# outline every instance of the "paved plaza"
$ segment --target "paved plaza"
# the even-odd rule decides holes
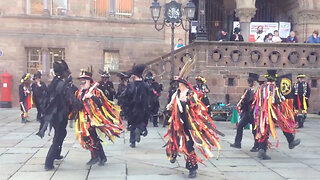
[[[188,172],[185,168],[185,161],[183,156],[179,157],[175,164],[171,164],[168,160],[165,153],[165,148],[162,147],[165,143],[163,136],[166,132],[166,128],[158,127],[159,128],[149,127],[149,135],[142,139],[135,149],[129,148],[129,133],[125,132],[113,145],[110,141],[104,147],[108,160],[106,165],[102,167],[97,165],[87,166],[86,163],[90,158],[90,153],[82,148],[76,140],[74,130],[68,126],[68,133],[63,146],[63,151],[64,159],[55,162],[55,169],[52,171],[44,171],[44,165],[45,157],[52,140],[53,132],[42,139],[35,135],[40,124],[35,121],[35,108],[30,112],[31,122],[24,124],[21,123],[19,117],[20,111],[17,109],[0,109],[0,180],[10,179],[11,180],[44,180],[48,179],[57,180],[84,180],[86,179],[103,180],[182,180],[187,179]],[[230,143],[233,143],[236,132],[234,126],[227,122],[216,122],[217,128],[227,135],[220,138],[222,149],[219,160],[213,159],[209,161],[205,161],[205,165],[199,164],[197,180],[216,180],[225,179],[250,180],[307,179],[320,179],[320,117],[315,115],[309,115],[305,124],[305,128],[297,130],[297,137],[302,140],[301,145],[292,150],[288,150],[288,145],[282,132],[278,130],[280,140],[280,144],[279,148],[273,148],[269,153],[273,159],[262,161],[257,158],[257,153],[253,153],[249,151],[253,143],[253,139],[250,130],[245,130],[242,146],[242,149],[234,149],[230,147]],[[271,141],[275,144],[274,140]]]

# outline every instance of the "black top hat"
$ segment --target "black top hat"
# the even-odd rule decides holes
[[[300,72],[297,76],[297,78],[305,78],[307,76],[305,74],[301,73]]]
[[[34,74],[33,79],[33,80],[37,79],[41,79],[41,73],[42,72],[38,71]]]
[[[130,78],[131,75],[127,72],[121,72],[120,74],[120,78],[121,80]]]
[[[60,76],[62,76],[64,72],[69,71],[69,68],[67,64],[64,60],[59,60],[61,61],[57,61],[53,63],[53,67],[55,75]]]
[[[264,76],[268,79],[266,80],[274,81],[277,77],[277,70],[271,69],[273,70],[267,70],[267,74]]]
[[[255,73],[249,73],[249,75],[248,80],[257,81],[258,81],[259,77],[259,75]]]
[[[104,72],[101,72],[101,77],[104,78],[109,78],[110,77],[110,73],[106,71],[102,71]]]
[[[23,83],[28,80],[29,80],[31,76],[29,75],[31,74],[27,73],[23,75],[21,79],[21,83]]]
[[[146,73],[145,80],[154,80],[153,74],[149,71]]]
[[[79,75],[78,79],[83,79],[92,80],[92,72],[90,72],[84,69],[81,69],[80,75]]]
[[[141,78],[142,78],[142,75],[144,70],[146,66],[145,64],[136,64],[138,65],[134,65],[131,71],[131,74],[135,75]]]

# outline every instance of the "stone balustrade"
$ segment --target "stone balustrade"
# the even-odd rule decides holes
[[[264,75],[267,69],[278,69],[279,75],[290,73],[293,75],[293,81],[295,81],[295,76],[299,73],[305,73],[312,90],[312,97],[310,101],[310,112],[318,112],[320,105],[320,89],[318,84],[320,77],[320,45],[316,44],[266,43],[220,42],[197,41],[193,43],[175,51],[175,74],[177,75],[180,69],[189,58],[194,58],[196,62],[194,67],[189,76],[189,83],[195,84],[194,76],[201,75],[207,79],[207,83],[211,91],[210,97],[211,103],[218,102],[226,102],[225,98],[228,93],[230,99],[230,103],[236,103],[247,86],[247,78],[249,72],[254,72],[260,74],[260,79],[264,81]],[[170,52],[147,63],[148,67],[146,71],[150,71],[156,74],[156,78],[166,85],[166,91],[170,76],[171,67]]]

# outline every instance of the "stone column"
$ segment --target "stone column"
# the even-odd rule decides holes
[[[237,9],[235,10],[236,14],[236,16],[240,19],[240,23],[241,33],[243,37],[245,42],[249,42],[250,32],[250,25],[251,19],[255,16],[256,10],[256,8],[240,8],[242,9]]]
[[[116,12],[115,13],[115,9],[116,3],[115,5],[115,0],[110,0],[110,7],[109,14],[112,16],[114,16]]]
[[[208,40],[206,24],[206,20],[205,7],[205,0],[199,0],[198,11],[198,26],[196,39],[199,40]]]
[[[42,54],[43,70],[42,68],[43,72],[43,74],[42,72],[44,78],[47,79],[49,78],[50,72],[50,62],[49,49],[47,48],[42,48]]]
[[[46,15],[50,15],[50,12],[48,8],[48,0],[43,0],[43,14]]]
[[[243,36],[245,42],[249,42],[250,32],[250,25],[251,19],[255,16],[256,12],[256,9],[255,4],[256,0],[236,0],[236,5],[237,9],[235,10],[236,14],[236,16],[240,19],[240,23],[241,33]]]

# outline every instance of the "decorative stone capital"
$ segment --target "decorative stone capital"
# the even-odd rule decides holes
[[[294,22],[295,20],[297,24],[304,24],[308,23],[312,24],[316,24],[320,23],[320,11],[312,11],[308,10],[310,11],[303,10],[305,11],[301,11],[297,13],[297,14],[293,16]]]
[[[236,15],[240,20],[240,22],[251,22],[251,19],[255,16],[256,12],[256,8],[243,8],[239,9],[235,9]]]

